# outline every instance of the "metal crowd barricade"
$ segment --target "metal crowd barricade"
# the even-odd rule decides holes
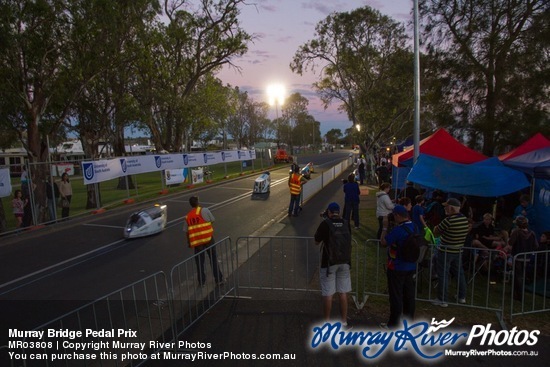
[[[237,255],[239,267],[239,274],[237,287],[239,292],[243,290],[258,290],[291,291],[320,293],[319,274],[321,255],[321,247],[316,245],[312,237],[242,237],[237,240]],[[355,254],[352,253],[352,269],[360,269],[359,251],[355,250],[358,245],[353,239],[352,248]],[[357,291],[357,279],[352,279],[352,290],[350,294],[359,308],[363,306],[358,301],[360,297]]]
[[[172,320],[167,281],[163,272],[158,272],[67,313],[32,330],[35,331],[44,331],[44,337],[39,341],[44,347],[40,349],[34,348],[30,350],[9,348],[22,355],[27,355],[26,359],[11,360],[18,365],[27,366],[71,366],[120,365],[135,366],[144,362],[148,358],[135,358],[121,363],[116,360],[97,360],[93,361],[87,360],[64,359],[52,361],[51,354],[72,354],[76,349],[64,343],[97,343],[98,351],[105,353],[136,353],[135,348],[116,348],[112,343],[105,347],[105,338],[98,335],[86,335],[86,330],[132,330],[136,332],[135,336],[124,335],[119,338],[108,338],[113,344],[116,339],[121,342],[146,343],[147,354],[161,350],[156,347],[150,347],[150,341],[170,342],[175,336],[170,335]],[[63,330],[74,331],[82,331],[83,335],[79,337],[49,335],[48,330],[59,331]],[[32,360],[28,357],[27,352],[46,355],[51,358],[43,360]],[[49,342],[53,343],[54,347],[48,347]],[[23,342],[27,341],[26,337]]]
[[[492,249],[484,249],[463,246],[459,256],[458,267],[462,267],[465,278],[465,303],[459,303],[459,277],[449,269],[448,273],[447,296],[446,303],[496,312],[499,321],[503,322],[503,318],[507,285],[509,280],[509,270],[507,266],[507,256],[503,251]],[[438,276],[437,265],[439,253],[445,262],[450,254],[444,251],[444,246],[431,248],[431,255],[427,262],[417,270],[417,300],[433,301],[437,296],[437,288],[442,280]],[[422,288],[423,279],[429,285],[427,296],[420,296],[420,294],[426,294]]]
[[[458,296],[459,278],[452,273],[448,278],[448,296],[446,302],[462,306],[487,310],[496,312],[499,320],[503,321],[506,292],[510,278],[511,270],[507,264],[507,255],[501,251],[489,249],[481,249],[473,247],[463,247],[460,254],[458,266],[463,267],[466,284],[466,296],[465,303],[459,303]],[[387,248],[381,246],[378,240],[371,239],[366,241],[355,256],[355,263],[352,269],[354,289],[358,296],[356,303],[359,309],[363,307],[369,296],[388,296],[386,275],[387,253]],[[437,298],[437,287],[440,281],[437,275],[437,248],[433,247],[426,259],[417,267],[415,291],[416,299],[430,302]],[[445,261],[447,253],[442,253]]]
[[[385,274],[386,248],[381,247],[379,240],[369,239],[360,247],[358,245],[354,246],[355,250],[354,259],[352,266],[352,272],[355,276],[352,279],[352,287],[355,293],[354,300],[359,310],[363,307],[370,296],[375,295],[387,296],[387,282]]]
[[[232,246],[230,238],[226,237],[209,247],[190,257],[172,268],[170,277],[171,281],[171,296],[173,303],[174,331],[176,338],[178,337],[203,316],[225,297],[235,292],[237,262],[235,256],[235,250]],[[210,257],[211,251],[217,251],[218,266],[225,280],[224,284],[216,283],[213,275]],[[204,264],[206,277],[206,282],[202,287],[198,278],[196,260],[200,256],[205,256]]]
[[[320,287],[313,287],[311,283],[318,268],[320,260],[319,253],[319,247],[314,245],[314,239],[310,237],[240,237],[237,241],[237,261],[239,265],[239,275],[237,285],[239,289],[258,289],[304,291],[318,291]]]
[[[510,310],[510,322],[514,316],[550,311],[550,302],[546,299],[550,297],[550,271],[548,267],[550,259],[550,249],[543,251],[528,252],[516,254],[513,258],[512,263],[513,269],[511,285]]]

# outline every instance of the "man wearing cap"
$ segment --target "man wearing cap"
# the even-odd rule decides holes
[[[450,270],[454,274],[458,274],[458,295],[457,299],[458,303],[466,303],[466,283],[461,260],[461,251],[465,243],[466,238],[470,228],[468,220],[464,215],[460,213],[460,201],[455,198],[450,198],[443,204],[445,209],[446,218],[441,221],[434,229],[434,235],[441,237],[441,244],[438,250],[437,255],[438,294],[438,298],[432,304],[447,308],[447,293]]]
[[[409,218],[408,210],[403,205],[396,205],[392,211],[397,224],[388,235],[386,228],[382,232],[382,244],[387,247],[387,252],[388,258],[386,275],[387,273],[389,299],[390,305],[390,314],[388,322],[380,325],[384,328],[393,328],[399,325],[401,315],[405,316],[409,320],[413,320],[415,311],[415,290],[414,277],[416,270],[416,263],[404,261],[400,257],[400,250],[411,233],[419,233],[419,230]]]
[[[330,264],[328,246],[332,230],[331,225],[340,229],[339,232],[342,241],[351,249],[351,233],[348,221],[340,217],[340,208],[337,203],[333,202],[329,204],[325,213],[326,217],[320,224],[317,229],[314,236],[315,242],[318,245],[322,242],[320,278],[320,283],[323,300],[323,314],[326,321],[330,320],[333,294],[338,293],[340,304],[340,313],[342,325],[347,327],[347,316],[348,304],[347,293],[351,291],[351,278],[350,274],[351,258],[351,253],[345,263],[337,264]]]
[[[194,249],[195,259],[198,275],[198,280],[199,286],[204,286],[206,282],[204,263],[205,259],[205,248],[210,260],[213,274],[215,279],[216,285],[222,285],[224,281],[223,276],[218,266],[216,247],[211,245],[214,244],[213,232],[214,232],[212,224],[215,219],[210,210],[199,206],[199,198],[196,196],[191,196],[189,202],[192,208],[185,218],[183,230],[186,234],[186,236],[189,247]]]

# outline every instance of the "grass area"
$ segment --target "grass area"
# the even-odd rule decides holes
[[[387,296],[387,283],[384,266],[386,262],[386,249],[379,246],[377,242],[368,242],[375,237],[378,227],[378,222],[375,214],[376,202],[375,195],[377,190],[371,189],[368,196],[361,196],[360,215],[361,229],[353,232],[353,237],[357,244],[353,250],[352,278],[354,282],[352,286],[358,297],[359,301],[363,302],[363,296],[369,294],[368,299],[363,308],[357,311],[354,304],[350,303],[352,317],[363,319],[375,318],[375,322],[385,322],[389,315],[389,302]],[[477,307],[450,305],[447,309],[432,305],[430,302],[418,300],[416,304],[416,317],[428,320],[432,318],[448,320],[455,317],[455,324],[462,325],[468,325],[492,323],[494,328],[499,328],[498,319],[495,311],[488,311],[475,307],[500,308],[504,291],[505,298],[503,319],[509,328],[516,326],[520,329],[530,330],[539,329],[543,335],[550,335],[550,312],[541,312],[514,316],[510,323],[511,291],[512,286],[511,282],[504,283],[502,277],[497,279],[496,284],[492,284],[488,278],[492,275],[481,272],[477,274],[467,286],[467,302]],[[428,299],[436,297],[436,289],[431,282],[428,268],[424,273],[419,275],[422,282],[416,299]],[[550,306],[550,300],[531,293],[525,293],[524,311],[538,310]],[[514,314],[521,311],[521,302],[514,301]],[[454,283],[449,285],[449,295],[455,291]],[[471,276],[472,272],[465,272],[467,283]],[[427,291],[431,288],[431,294]]]

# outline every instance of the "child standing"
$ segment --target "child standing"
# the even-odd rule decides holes
[[[20,190],[16,190],[14,194],[14,198],[12,201],[12,205],[13,211],[16,221],[16,228],[20,228],[22,224],[22,222],[24,211],[25,202],[22,199],[22,191]]]

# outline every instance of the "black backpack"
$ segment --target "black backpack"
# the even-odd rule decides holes
[[[407,226],[403,225],[403,227],[408,234],[408,236],[405,240],[403,244],[398,252],[397,257],[401,260],[408,262],[415,263],[421,263],[423,260],[429,248],[429,244],[422,234],[416,232],[412,232]]]
[[[329,266],[339,264],[351,263],[351,235],[347,221],[343,220],[333,221],[329,218],[325,219],[329,227],[329,239],[327,244],[325,244],[326,250],[328,257]]]

